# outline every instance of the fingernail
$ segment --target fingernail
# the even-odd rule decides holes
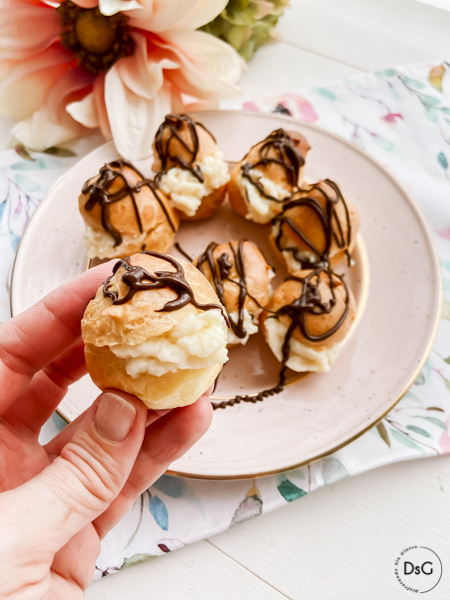
[[[102,395],[93,422],[95,427],[100,434],[109,441],[120,442],[126,438],[132,429],[136,416],[136,410],[134,406],[119,396],[115,394],[107,392]]]

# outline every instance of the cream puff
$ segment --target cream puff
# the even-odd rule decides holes
[[[261,224],[269,223],[275,216],[281,212],[283,205],[299,187],[302,178],[306,155],[310,147],[305,137],[297,132],[278,129],[270,134],[266,139],[255,145],[238,165],[232,170],[230,181],[227,187],[231,205],[241,215],[248,219]]]
[[[155,252],[146,251],[117,262],[111,275],[98,290],[95,297],[87,306],[82,322],[82,335],[85,346],[85,358],[88,371],[95,384],[102,390],[113,388],[135,395],[148,407],[154,409],[167,409],[191,404],[204,393],[217,376],[227,359],[227,316],[212,287],[202,273],[188,262]]]
[[[230,323],[227,340],[229,347],[239,344],[245,345],[251,335],[258,331],[258,318],[263,308],[269,302],[270,282],[273,272],[260,251],[253,243],[246,240],[241,240],[222,244],[210,243],[204,253],[195,259],[194,263],[213,286],[222,304],[226,309]]]
[[[350,254],[354,246],[360,223],[360,218],[357,210],[350,202],[346,201],[338,185],[329,179],[308,186],[294,194],[290,201],[285,204],[281,213],[273,219],[270,240],[275,251],[291,274],[303,268],[312,268],[317,264],[328,264],[335,265],[346,256],[350,263]]]
[[[339,354],[340,344],[347,335],[355,317],[355,305],[353,296],[342,277],[334,273],[330,268],[320,267],[314,270],[298,271],[279,286],[270,301],[262,317],[262,326],[265,338],[273,353],[283,366],[298,372],[312,371],[327,372]]]
[[[218,148],[215,138],[204,126],[187,115],[167,115],[157,131],[153,145],[154,154],[153,171],[157,173],[155,179],[160,189],[167,195],[182,221],[197,221],[211,217],[223,201],[225,196],[226,185],[229,180],[229,169],[222,152]]]
[[[164,252],[172,245],[179,225],[179,220],[163,193],[148,179],[131,164],[122,158],[102,166],[98,175],[86,181],[79,197],[79,209],[85,224],[84,242],[89,258],[122,258],[146,249]]]

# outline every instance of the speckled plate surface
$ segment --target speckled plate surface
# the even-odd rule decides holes
[[[282,393],[257,404],[242,404],[216,411],[210,430],[184,457],[172,465],[171,473],[200,478],[240,478],[265,475],[290,469],[323,456],[350,442],[382,418],[402,396],[413,382],[430,351],[440,312],[440,273],[431,235],[415,203],[387,171],[357,147],[321,129],[280,115],[229,111],[196,114],[214,134],[228,161],[239,161],[249,148],[279,126],[299,131],[307,136],[312,148],[307,160],[306,177],[311,181],[328,177],[335,180],[361,213],[362,226],[353,269],[341,264],[335,270],[344,273],[357,301],[359,321],[330,373],[309,375],[290,384]],[[77,208],[77,197],[84,181],[96,173],[99,167],[118,156],[113,144],[105,144],[80,161],[53,187],[33,217],[21,242],[14,267],[11,296],[13,315],[23,311],[57,286],[79,274],[86,267],[87,259],[82,242],[83,224]],[[253,394],[275,384],[279,367],[261,336],[257,333],[246,346],[231,350],[230,359],[221,376],[216,394],[220,398],[242,394]],[[203,223],[183,225],[176,239],[193,257],[203,250],[209,241],[223,242],[244,237],[258,244],[268,260],[277,266],[279,282],[283,274],[267,242],[268,229],[243,220],[225,204],[213,219]],[[99,392],[88,376],[71,388],[58,410],[66,419],[72,420],[90,404]],[[150,174],[151,160],[136,163],[144,173]]]

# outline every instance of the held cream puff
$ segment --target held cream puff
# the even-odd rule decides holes
[[[269,302],[270,280],[273,273],[271,268],[266,262],[262,254],[254,244],[246,240],[241,240],[222,244],[210,243],[204,253],[198,257],[194,262],[198,269],[203,273],[214,288],[222,304],[226,309],[230,323],[227,341],[229,347],[239,344],[246,344],[250,336],[258,331],[258,318],[263,308]]]
[[[154,153],[153,171],[157,173],[155,179],[160,189],[167,195],[182,221],[197,221],[211,217],[223,201],[225,196],[226,185],[229,180],[229,169],[222,152],[218,148],[214,137],[204,126],[187,115],[167,115],[157,131],[153,145]]]
[[[268,305],[262,317],[262,325],[266,341],[277,359],[283,364],[283,369],[288,368],[298,372],[314,371],[327,373],[339,354],[340,344],[346,336],[355,317],[355,305],[353,297],[343,278],[335,273],[328,267],[320,267],[314,270],[298,271],[279,286]]]
[[[132,164],[122,159],[101,166],[99,174],[86,182],[79,197],[79,210],[86,226],[84,234],[84,242],[89,258],[122,258],[146,249],[164,252],[172,245],[179,225],[179,220],[163,193],[157,189],[152,181],[147,179]]]
[[[270,240],[275,251],[291,274],[303,268],[312,268],[317,264],[328,264],[335,265],[346,256],[350,264],[350,254],[354,246],[360,223],[360,218],[357,209],[349,202],[345,200],[338,185],[330,179],[326,179],[303,189],[294,194],[290,201],[285,204],[281,213],[273,219]]]
[[[191,404],[208,389],[227,360],[227,316],[210,284],[201,272],[186,261],[154,252],[142,252],[120,261],[113,267],[113,273],[98,290],[96,296],[87,306],[82,322],[82,335],[85,345],[85,355],[88,371],[95,384],[101,389],[115,388],[135,395],[151,409],[167,409]]]
[[[248,154],[243,159],[231,172],[231,178],[228,186],[229,200],[234,209],[241,215],[248,219],[261,224],[269,223],[271,219],[281,212],[283,205],[299,187],[302,177],[306,154],[310,147],[305,137],[299,133],[282,129],[278,129],[272,132],[266,139],[252,147]]]

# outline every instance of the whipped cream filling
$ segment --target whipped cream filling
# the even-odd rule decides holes
[[[246,203],[248,211],[246,218],[260,224],[267,223],[281,211],[281,203],[268,199],[261,195],[257,187],[240,173],[237,179],[237,184],[242,195]],[[252,179],[259,182],[262,185],[264,192],[279,200],[283,200],[290,195],[290,191],[283,186],[275,183],[269,179],[265,177],[263,173],[257,169],[252,169],[251,174]]]
[[[146,232],[135,235],[122,235],[122,242],[119,247],[114,248],[115,240],[108,232],[94,230],[90,227],[86,227],[83,236],[83,242],[88,254],[88,258],[95,258],[96,257],[100,259],[114,257],[123,252],[126,247],[131,246],[141,246],[145,241],[148,234]]]
[[[244,312],[243,326],[247,334],[244,338],[237,337],[231,328],[228,330],[227,337],[227,343],[231,345],[232,344],[240,344],[245,345],[247,342],[250,336],[258,331],[258,325],[253,322],[253,318],[246,308],[243,312]],[[229,313],[229,317],[236,325],[239,319],[239,315],[237,311],[232,311],[234,312]]]
[[[340,343],[336,343],[330,348],[314,348],[303,343],[292,337],[290,341],[290,349],[289,358],[286,364],[289,368],[297,372],[313,371],[318,372],[328,372],[339,353]],[[282,362],[282,349],[285,338],[288,329],[276,318],[267,318],[265,321],[265,331],[267,342],[278,360]]]
[[[142,343],[134,346],[122,344],[111,345],[110,350],[118,357],[125,360],[125,370],[133,379],[144,372],[154,376],[159,376],[182,369],[202,369],[218,364],[224,364],[228,359],[226,346],[227,342],[227,329],[223,316],[219,310],[208,310],[198,314],[189,314],[183,321],[161,336],[153,337]]]
[[[160,189],[169,197],[174,207],[183,212],[188,216],[194,216],[200,206],[202,198],[208,195],[214,190],[219,188],[226,184],[230,179],[228,166],[221,151],[217,150],[216,152],[203,158],[204,159],[195,163],[200,168],[204,178],[203,184],[188,170],[174,167],[161,177],[159,184]]]

